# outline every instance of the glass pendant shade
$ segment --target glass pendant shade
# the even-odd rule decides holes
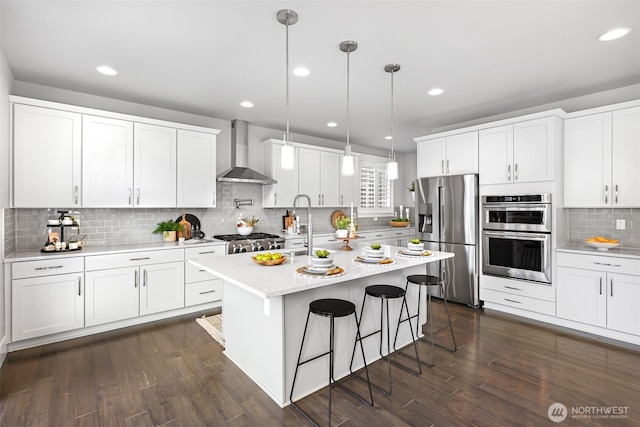
[[[394,160],[390,160],[386,165],[386,169],[387,179],[390,180],[397,180],[398,178],[398,162]]]
[[[352,154],[347,154],[343,156],[342,169],[342,175],[345,176],[354,176],[355,172],[354,162],[354,158]]]
[[[289,143],[285,142],[285,145],[283,145],[281,153],[281,168],[285,170],[292,170],[294,167],[295,158],[294,147]]]

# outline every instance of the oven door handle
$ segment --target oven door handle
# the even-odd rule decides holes
[[[525,240],[544,241],[550,237],[550,233],[540,233],[520,232],[522,233],[515,232],[493,231],[483,230],[483,234],[486,236],[491,237],[505,238],[517,240]]]

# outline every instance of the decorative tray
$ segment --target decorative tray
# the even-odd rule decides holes
[[[408,227],[410,224],[410,222],[390,221],[390,225],[393,227]]]
[[[264,266],[268,266],[279,265],[283,263],[287,260],[287,257],[283,255],[282,258],[269,260],[257,260],[255,256],[250,258],[257,264]]]
[[[309,278],[333,278],[341,276],[347,273],[340,267],[335,267],[331,269],[317,269],[310,266],[303,266],[296,269],[296,275]]]
[[[353,261],[353,263],[358,265],[377,266],[381,266],[392,265],[396,261],[391,258],[386,257],[380,258],[372,258],[357,256]]]
[[[431,256],[434,254],[433,253],[427,250],[420,251],[416,251],[405,249],[404,249],[396,251],[396,255],[402,258],[407,258],[426,257]]]
[[[82,249],[82,247],[78,247],[77,249],[68,249],[68,248],[57,250],[49,250],[41,249],[41,253],[53,254],[60,253],[70,252],[77,251]]]

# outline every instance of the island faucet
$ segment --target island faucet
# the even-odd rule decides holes
[[[295,210],[297,201],[300,198],[306,198],[308,203],[307,216],[307,241],[308,249],[307,253],[309,258],[309,262],[311,261],[310,259],[313,255],[313,230],[312,225],[311,204],[311,200],[309,196],[305,194],[299,194],[295,196],[293,203],[293,207]]]

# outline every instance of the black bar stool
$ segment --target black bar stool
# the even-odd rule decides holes
[[[359,320],[355,312],[355,305],[349,301],[338,299],[320,299],[310,302],[309,308],[296,368],[289,398],[292,406],[296,409],[307,419],[316,426],[318,426],[304,411],[295,404],[292,398],[298,372],[298,368],[302,365],[324,356],[329,355],[329,394],[328,425],[331,426],[331,408],[332,402],[331,391],[334,384],[339,386],[366,405],[373,406],[373,400],[370,380],[362,343],[360,344],[367,381],[369,385],[370,402],[366,400],[334,379],[334,319],[340,317],[345,317],[353,314],[356,324],[356,340],[360,338]],[[311,312],[317,316],[328,317],[330,321],[329,351],[323,353],[303,361],[300,360],[301,358],[310,316]]]
[[[457,349],[447,302],[446,293],[443,280],[439,276],[425,275],[408,275],[405,290],[405,293],[410,283],[419,285],[418,294],[418,309],[415,315],[402,319],[402,314],[401,312],[394,342],[394,348],[400,324],[406,321],[410,323],[411,319],[416,318],[416,335],[419,335],[419,327],[420,303],[422,287],[426,287],[427,293],[427,298],[428,322],[430,330],[430,340],[424,340],[431,343],[431,354],[432,356],[431,363],[426,366],[434,366],[435,362],[434,335],[443,330],[449,328],[451,332],[453,347],[452,349],[440,344],[435,344],[454,353]],[[433,315],[431,296],[431,287],[440,286],[448,319],[448,325],[441,328],[434,332]],[[404,357],[412,358],[412,357],[400,352]]]
[[[362,345],[362,340],[376,334],[380,334],[379,345],[379,352],[382,359],[387,359],[388,369],[388,391],[372,383],[371,385],[379,390],[386,395],[390,395],[392,391],[391,370],[391,365],[392,361],[391,356],[390,336],[389,309],[389,299],[395,299],[402,298],[402,303],[400,313],[401,315],[403,309],[406,310],[406,315],[409,316],[408,306],[406,300],[406,291],[397,286],[380,284],[382,285],[373,285],[366,287],[360,317],[361,320],[368,295],[369,296],[380,299],[380,328],[366,335],[355,339],[353,349],[350,368],[351,369],[354,360],[357,341]],[[418,365],[418,371],[412,370],[401,364],[393,361],[396,365],[410,373],[417,373],[421,374],[421,369],[415,337],[411,325],[409,324],[409,331],[410,331]],[[384,313],[383,309],[386,304],[387,342],[387,356],[385,357],[382,352],[383,336],[382,332],[383,328]]]

